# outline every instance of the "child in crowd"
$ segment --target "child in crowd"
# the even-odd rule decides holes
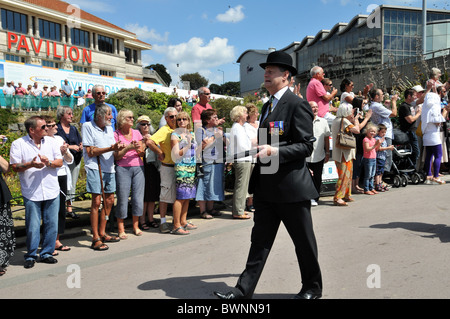
[[[364,193],[368,195],[374,195],[379,193],[374,189],[374,179],[376,167],[376,152],[380,145],[382,141],[379,139],[374,139],[378,131],[378,127],[374,124],[371,123],[367,125],[365,132],[366,136],[363,140],[363,148],[364,152],[363,157],[363,163],[365,172],[364,183]]]
[[[395,147],[393,145],[387,146],[387,143],[384,138],[387,130],[386,126],[381,123],[378,127],[378,135],[374,138],[381,141],[380,146],[377,151],[376,160],[376,167],[375,186],[375,190],[383,192],[389,190],[388,186],[383,185],[382,178],[383,177],[386,158],[386,150],[391,150]]]

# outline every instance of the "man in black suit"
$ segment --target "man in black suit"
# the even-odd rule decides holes
[[[294,243],[302,279],[302,288],[294,298],[305,299],[314,299],[322,297],[322,282],[317,250],[311,215],[311,199],[317,198],[318,195],[305,161],[313,152],[313,114],[308,102],[298,97],[288,89],[291,77],[296,75],[297,71],[292,65],[292,57],[283,51],[274,51],[267,57],[267,62],[259,65],[265,69],[264,80],[265,86],[271,95],[269,102],[265,103],[262,109],[258,137],[259,144],[257,157],[258,161],[252,174],[249,191],[254,194],[254,225],[251,237],[251,246],[245,270],[239,278],[236,287],[227,293],[213,292],[221,299],[232,299],[251,298],[253,294],[276,236],[281,220]]]

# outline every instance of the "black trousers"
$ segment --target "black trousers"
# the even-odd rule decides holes
[[[313,229],[311,214],[311,205],[309,200],[295,203],[272,203],[259,201],[255,198],[254,204],[255,208],[254,219],[254,226],[252,230],[251,241],[251,245],[245,270],[240,276],[237,284],[235,288],[235,293],[248,298],[252,297],[277,234],[281,221],[284,224],[294,244],[302,279],[303,291],[310,289],[321,292],[322,288],[322,281],[320,267],[318,261],[318,254],[316,241]]]
[[[308,168],[313,172],[313,178],[314,184],[319,195],[320,197],[320,194],[322,183],[322,176],[324,164],[325,159],[321,160],[321,161],[313,163],[312,162],[308,163],[307,164]],[[319,198],[319,197],[318,197],[314,199],[318,202]]]
[[[64,234],[65,230],[66,220],[66,215],[67,185],[67,176],[58,176],[58,180],[61,192],[60,193],[60,207],[58,217],[58,234]]]

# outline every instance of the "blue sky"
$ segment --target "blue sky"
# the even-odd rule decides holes
[[[220,84],[224,81],[239,81],[239,65],[235,62],[244,51],[251,49],[267,49],[271,47],[281,49],[296,41],[302,41],[305,36],[314,36],[322,29],[331,29],[336,23],[349,21],[358,14],[369,15],[371,6],[383,4],[417,7],[422,7],[422,0],[405,1],[401,0],[387,0],[383,1],[365,0],[257,0],[127,0],[65,0],[72,4],[78,4],[81,9],[137,34],[139,39],[152,45],[152,50],[143,52],[144,65],[159,63],[165,65],[173,79],[172,83],[176,83],[179,74],[199,72],[212,83]],[[427,0],[427,7],[450,10],[450,0]]]

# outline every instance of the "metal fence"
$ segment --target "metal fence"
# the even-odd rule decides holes
[[[0,92],[0,104],[1,108],[17,109],[24,110],[36,111],[45,110],[56,110],[58,106],[69,106],[73,109],[74,108],[82,108],[93,103],[94,103],[94,99],[89,99],[73,97],[63,97],[53,96],[37,97],[29,95],[24,95],[20,96],[16,95],[4,95],[3,92]]]

